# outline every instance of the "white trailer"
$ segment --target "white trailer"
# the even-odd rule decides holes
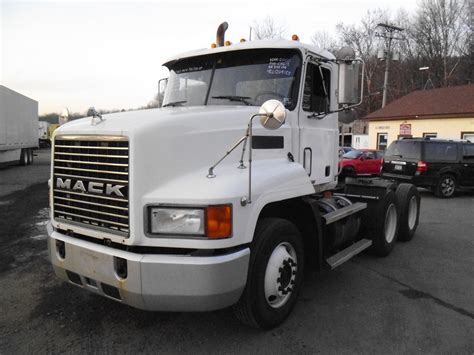
[[[340,50],[337,56],[296,40],[256,41],[224,46],[223,32],[227,26],[223,24],[218,32],[217,47],[177,55],[165,63],[170,72],[162,107],[158,109],[118,113],[102,116],[93,109],[90,117],[73,121],[54,132],[50,188],[51,222],[48,227],[48,245],[50,258],[57,276],[69,283],[116,301],[147,310],[180,311],[207,311],[232,306],[238,318],[249,325],[267,329],[277,326],[290,314],[302,285],[305,265],[331,270],[369,247],[378,256],[388,256],[398,240],[411,240],[417,228],[420,196],[413,185],[372,178],[346,180],[345,189],[338,189],[338,111],[354,107],[360,100],[361,61],[354,58],[353,50]]]
[[[38,102],[5,87],[0,84],[0,163],[12,163],[17,162],[22,165],[28,165],[33,163],[33,149],[38,148]]]

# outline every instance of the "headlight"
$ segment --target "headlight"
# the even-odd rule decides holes
[[[156,234],[175,234],[198,235],[204,235],[205,230],[204,217],[204,209],[165,208],[154,207],[150,209],[150,223],[151,233]]]
[[[204,208],[182,207],[170,207],[152,206],[148,207],[149,221],[148,231],[151,237],[155,235],[172,235],[206,237],[214,239],[223,238],[229,238],[232,234],[232,205],[220,205],[218,206],[211,206]]]

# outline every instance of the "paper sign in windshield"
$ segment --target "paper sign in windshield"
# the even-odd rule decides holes
[[[287,58],[270,58],[270,60],[267,69],[267,73],[271,75],[275,75],[292,76],[292,71],[290,70],[291,64],[290,60]]]

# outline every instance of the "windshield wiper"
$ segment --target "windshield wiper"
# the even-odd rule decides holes
[[[252,105],[246,100],[251,99],[251,97],[243,96],[226,95],[222,95],[220,96],[212,96],[212,98],[217,99],[227,99],[231,101],[237,101],[242,102],[247,105]]]
[[[187,102],[186,100],[182,101],[177,101],[168,103],[162,106],[163,107],[174,106],[172,107],[183,104]]]

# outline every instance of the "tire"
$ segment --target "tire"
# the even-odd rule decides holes
[[[296,302],[303,281],[304,263],[304,253],[302,239],[298,230],[292,223],[284,219],[276,218],[265,218],[258,222],[251,248],[251,252],[247,283],[243,293],[237,304],[233,306],[234,313],[239,320],[250,326],[263,329],[270,329],[279,325],[288,317]]]
[[[33,149],[30,148],[26,151],[28,151],[27,157],[28,155],[28,161],[27,165],[31,165],[33,162]]]
[[[373,227],[368,229],[369,235],[373,242],[371,249],[374,254],[381,257],[387,256],[392,251],[397,239],[399,228],[399,216],[395,194],[392,190],[387,190],[387,193],[377,202],[375,209],[371,209],[374,214],[364,221],[373,225]]]
[[[347,166],[342,169],[342,175],[346,177],[355,177],[357,175],[355,171],[354,167],[350,166]]]
[[[435,196],[442,198],[449,198],[453,196],[455,192],[456,188],[456,178],[451,174],[444,174],[439,179],[434,191]]]
[[[22,150],[21,148],[20,160],[19,162],[21,166],[24,166],[28,165],[28,160],[29,162],[28,155],[28,150],[27,148],[23,148]]]
[[[396,190],[396,198],[398,207],[400,212],[399,221],[400,226],[399,229],[398,240],[403,241],[409,241],[413,238],[419,222],[420,202],[420,196],[418,190],[413,184],[401,183]]]

